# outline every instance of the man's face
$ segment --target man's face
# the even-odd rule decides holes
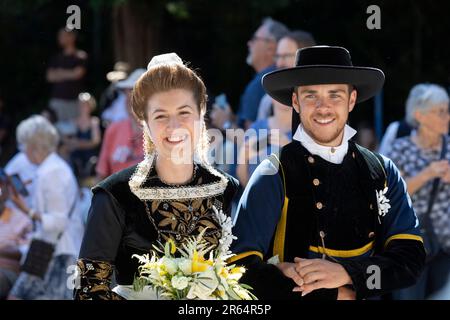
[[[63,48],[71,44],[75,41],[75,35],[68,32],[64,30],[60,30],[58,33],[58,43],[61,48]]]
[[[296,42],[288,37],[284,37],[278,42],[276,56],[276,65],[278,69],[293,67],[295,63],[296,52],[298,48]]]
[[[355,104],[357,95],[356,90],[349,91],[349,85],[345,84],[330,84],[326,85],[320,85],[302,86],[298,87],[293,94],[292,101],[293,106],[300,115],[301,122],[305,130],[318,144],[326,146],[337,146],[341,144],[345,125],[348,119],[349,112],[351,112]]]
[[[266,26],[263,25],[259,27],[251,39],[247,42],[249,52],[247,58],[247,65],[254,66],[259,64],[263,61],[266,60],[269,55],[273,57],[276,45],[276,41],[272,38],[271,38]]]

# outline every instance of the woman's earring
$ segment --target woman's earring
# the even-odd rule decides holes
[[[144,120],[142,120],[141,125],[142,123],[143,131],[143,141],[144,147],[143,145],[145,156],[146,158],[151,157],[152,153],[153,155],[154,149],[153,142],[151,137],[149,128],[147,122]]]

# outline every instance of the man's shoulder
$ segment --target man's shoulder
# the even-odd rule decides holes
[[[295,164],[298,160],[303,154],[302,149],[302,143],[296,140],[293,140],[281,148],[280,153],[280,160],[282,163],[291,164]]]
[[[265,95],[265,92],[262,86],[261,80],[264,75],[276,69],[275,68],[274,66],[270,66],[255,74],[247,86],[247,90],[261,90]]]
[[[275,181],[279,181],[280,177],[279,173],[281,173],[280,168],[280,161],[277,155],[272,154],[267,158],[262,161],[257,167],[251,177],[249,183],[251,182],[253,185],[257,184],[261,184],[272,183]]]
[[[289,152],[287,153],[293,152],[297,152],[299,149],[299,145],[301,145],[301,143],[300,142],[296,140],[292,140],[281,148],[281,152]]]
[[[62,158],[59,154],[55,153],[50,153],[43,163],[40,164],[37,168],[38,175],[39,174],[45,174],[61,172],[73,172],[70,166],[65,159]]]

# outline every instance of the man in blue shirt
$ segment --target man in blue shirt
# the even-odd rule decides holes
[[[252,176],[239,203],[233,233],[238,237],[231,247],[235,255],[229,261],[247,266],[247,272],[241,280],[254,288],[255,295],[261,299],[361,299],[379,296],[396,289],[412,285],[421,273],[425,260],[425,253],[416,217],[404,182],[392,161],[361,147],[350,140],[357,132],[347,125],[348,116],[356,104],[374,96],[383,87],[384,75],[380,69],[353,66],[349,52],[343,47],[316,46],[298,50],[295,67],[271,72],[263,77],[263,87],[272,98],[284,104],[293,106],[293,141],[282,149],[279,159],[275,156],[263,161]]]
[[[281,23],[270,18],[266,18],[249,41],[247,43],[249,51],[247,59],[247,64],[251,66],[257,73],[247,86],[241,97],[238,115],[239,126],[247,129],[256,120],[260,101],[265,93],[261,83],[262,76],[271,71],[275,70],[274,59],[276,51],[277,43],[289,30]]]

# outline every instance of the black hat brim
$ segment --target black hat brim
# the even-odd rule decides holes
[[[275,100],[285,105],[292,106],[292,94],[294,87],[310,85],[331,84],[350,84],[356,87],[357,93],[357,103],[367,100],[376,95],[381,89],[384,83],[385,78],[384,74],[380,69],[365,67],[343,66],[310,65],[278,70],[277,70],[264,75],[262,79],[262,84],[265,91]]]

